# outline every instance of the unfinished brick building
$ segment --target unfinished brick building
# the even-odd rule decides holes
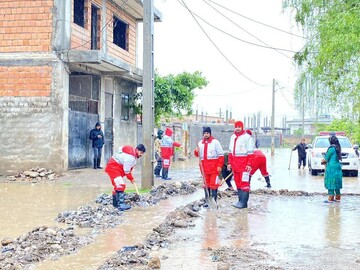
[[[105,161],[111,156],[114,147],[125,144],[135,144],[138,136],[136,117],[127,105],[142,83],[142,70],[137,67],[137,40],[138,24],[143,20],[143,6],[141,0],[0,0],[0,139],[4,144],[1,148],[0,175],[7,175],[39,165],[59,172],[74,168],[91,166],[92,153],[88,134],[97,121],[101,122],[105,133],[106,143],[104,147]],[[161,14],[155,9],[154,19],[161,20]]]

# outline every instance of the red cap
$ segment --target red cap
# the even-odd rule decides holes
[[[239,121],[236,121],[234,125],[236,127],[234,128],[239,127],[243,128],[243,122]]]
[[[170,138],[172,136],[173,132],[174,131],[170,128],[166,128],[165,131],[165,135],[169,136]]]

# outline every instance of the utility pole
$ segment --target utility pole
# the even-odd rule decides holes
[[[271,126],[271,156],[274,156],[275,140],[275,126],[274,128],[275,122],[275,86],[276,82],[274,78],[273,80],[272,97],[272,109]]]
[[[143,12],[144,10],[143,19],[143,109],[142,113],[143,117],[142,126],[142,140],[147,150],[143,157],[141,175],[141,187],[144,188],[149,189],[154,185],[153,162],[153,156],[154,141],[153,137],[154,127],[154,74],[153,35],[154,15],[153,0],[145,0],[143,3]]]

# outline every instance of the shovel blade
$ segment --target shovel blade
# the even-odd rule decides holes
[[[208,204],[210,208],[210,209],[214,210],[218,208],[217,203],[213,197],[210,197],[208,200]]]

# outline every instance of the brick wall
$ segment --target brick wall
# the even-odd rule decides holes
[[[53,0],[35,0],[31,1],[17,0],[0,0],[0,52],[30,52],[49,51],[52,31],[52,16]]]
[[[136,20],[120,10],[118,6],[108,2],[107,3],[106,11],[107,9],[106,27],[103,31],[107,30],[107,39],[108,51],[109,55],[119,58],[128,63],[135,66],[136,64]],[[101,8],[101,6],[102,1],[96,0],[91,1],[85,1],[85,26],[83,27],[79,26],[74,23],[72,23],[71,28],[72,32],[71,37],[71,48],[79,50],[89,50],[91,46],[91,4],[95,4],[97,7]],[[113,43],[113,17],[114,15],[129,24],[129,51],[124,50],[118,46]],[[101,49],[101,33],[102,25],[101,10],[100,8],[99,13],[99,45],[99,49]],[[74,15],[73,6],[72,8],[72,13]],[[72,20],[73,22],[73,15],[72,16]]]
[[[0,66],[0,96],[20,96],[24,97],[39,96],[49,96],[51,92],[52,71],[52,67],[48,66],[22,66],[8,67]]]
[[[129,16],[125,13],[120,10],[117,6],[108,3],[107,12],[107,22],[112,19],[114,15],[129,25],[129,42],[128,51],[124,50],[113,43],[113,24],[111,21],[108,25],[107,31],[108,43],[108,53],[114,57],[118,57],[122,59],[132,65],[136,66],[136,23],[135,19]]]

